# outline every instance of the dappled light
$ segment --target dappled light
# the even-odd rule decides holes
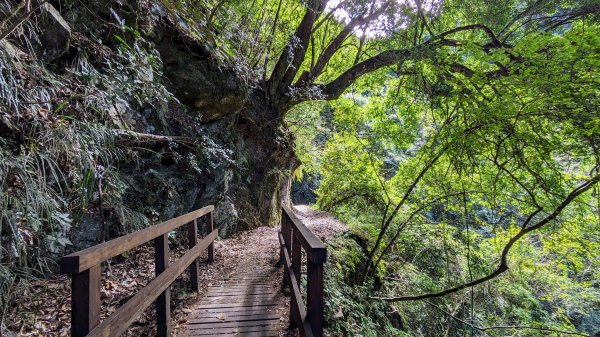
[[[520,337],[600,336],[600,2],[596,0],[235,0],[0,0],[0,336],[311,336]]]

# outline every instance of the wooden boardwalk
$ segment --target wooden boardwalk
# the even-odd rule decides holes
[[[213,227],[214,205],[205,207],[135,232],[65,256],[60,260],[60,269],[62,274],[71,274],[71,337],[119,337],[151,304],[155,303],[157,337],[169,337],[172,331],[170,290],[172,283],[187,270],[191,291],[200,291],[198,260],[202,252],[207,251],[207,262],[212,263],[214,259],[214,241],[218,235],[218,230]],[[282,205],[281,229],[279,233],[279,263],[283,265],[283,272],[274,267],[244,264],[235,267],[238,273],[223,280],[216,280],[209,285],[207,292],[198,304],[185,329],[188,336],[280,336],[289,327],[297,328],[301,337],[324,337],[324,265],[327,255],[326,246],[297,218],[289,207]],[[108,317],[101,321],[101,263],[148,242],[153,242],[155,249],[155,269],[156,277]],[[171,263],[169,249],[169,234],[181,227],[187,227],[188,251]],[[282,280],[290,292],[290,297],[286,299],[281,292]],[[203,224],[207,234],[199,241],[198,228]],[[305,299],[302,293],[302,275],[304,269],[306,274]]]
[[[188,321],[186,336],[278,336],[278,329],[281,318],[281,312],[277,312],[277,306],[282,299],[282,294],[279,287],[270,280],[277,273],[277,269],[257,268],[249,271],[240,272],[229,278],[221,284],[210,286],[206,294],[196,306],[193,315]]]

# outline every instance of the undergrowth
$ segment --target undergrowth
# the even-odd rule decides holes
[[[328,251],[330,255],[325,267],[327,271],[325,279],[325,309],[328,334],[332,336],[388,336],[393,337],[411,336],[394,327],[390,319],[394,313],[394,309],[385,302],[371,300],[373,284],[360,285],[355,283],[356,275],[362,262],[365,258],[364,252],[360,245],[349,235],[343,235],[328,242]]]

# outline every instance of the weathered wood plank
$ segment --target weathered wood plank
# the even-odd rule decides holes
[[[205,317],[196,319],[188,320],[188,324],[195,324],[218,323],[224,322],[222,323],[242,322],[246,321],[269,320],[279,320],[281,315],[273,314],[264,314],[258,313],[258,314],[239,316],[229,316],[226,314],[222,314],[222,316],[216,315],[209,317]]]
[[[166,271],[162,273],[143,288],[125,304],[90,332],[89,337],[101,337],[117,336],[124,332],[146,307],[148,307],[179,275],[185,271],[189,266],[209,245],[217,236],[217,230],[214,231],[198,243],[194,248],[190,250],[170,266]]]
[[[275,312],[278,308],[275,306],[262,306],[260,307],[242,307],[220,308],[210,308],[198,309],[196,312],[198,317],[213,316],[222,313],[241,316],[250,314],[265,313]]]
[[[269,301],[264,301],[247,303],[242,301],[241,302],[229,303],[219,303],[201,304],[196,306],[196,308],[200,309],[209,308],[218,308],[241,307],[252,307],[271,306],[275,305],[279,302],[272,300],[267,300]]]
[[[261,333],[265,334],[264,336],[277,336],[277,328],[274,326],[267,327],[263,326],[259,326],[255,327],[230,327],[210,329],[206,329],[190,330],[189,333],[190,336],[210,336],[227,335],[231,336],[232,334],[236,336],[252,336],[252,333]],[[263,336],[259,334],[258,336]]]
[[[277,325],[279,322],[279,318],[276,319],[264,320],[247,321],[237,322],[222,322],[216,323],[196,324],[192,324],[188,325],[189,330],[200,329],[212,329],[238,327],[251,327],[249,326],[257,327]]]
[[[167,233],[191,221],[204,215],[209,214],[214,210],[214,206],[211,205],[200,209],[133,233],[106,242],[63,257],[59,262],[60,268],[60,273],[65,274],[79,273],[101,263],[108,259],[121,254],[129,250],[147,242],[159,236]]]

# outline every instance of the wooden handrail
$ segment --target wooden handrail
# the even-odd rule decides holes
[[[324,325],[324,281],[323,266],[327,257],[327,250],[325,244],[318,238],[297,218],[289,207],[282,205],[281,229],[279,234],[280,248],[280,259],[284,266],[284,284],[289,284],[291,295],[290,322],[291,327],[298,327],[302,337],[322,337]],[[303,248],[307,255],[307,303],[305,308],[300,288],[300,279]]]
[[[214,206],[211,205],[147,228],[100,244],[65,256],[59,261],[60,271],[61,274],[79,273],[101,263],[111,258],[121,254],[166,233],[173,231],[183,225],[214,211]]]
[[[157,328],[158,336],[169,336],[171,328],[170,307],[170,284],[187,269],[189,270],[192,290],[199,291],[198,274],[198,258],[204,250],[208,248],[208,262],[212,262],[214,257],[214,243],[219,231],[213,228],[213,216],[214,206],[211,205],[170,220],[63,257],[60,262],[60,271],[64,274],[72,274],[71,315],[71,337],[95,336],[117,336],[124,332],[129,326],[152,302],[156,302]],[[101,263],[153,239],[155,250],[155,269],[156,277],[110,316],[100,323],[100,305]],[[168,233],[186,224],[189,244],[189,250],[169,267]],[[198,243],[197,230],[198,226],[197,219],[207,215],[205,224],[209,234]]]

